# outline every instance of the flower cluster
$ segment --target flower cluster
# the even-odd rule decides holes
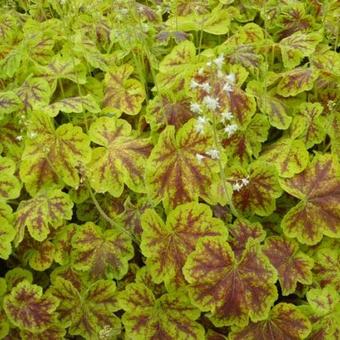
[[[246,177],[241,179],[242,180],[237,180],[232,186],[233,190],[238,192],[239,191],[245,186],[247,186],[249,183],[249,176]]]

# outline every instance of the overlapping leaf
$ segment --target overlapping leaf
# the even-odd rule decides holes
[[[120,296],[119,303],[121,307],[125,312],[122,318],[128,337],[139,340],[148,339],[204,339],[204,330],[202,326],[195,321],[200,315],[200,311],[191,304],[186,294],[181,291],[165,294],[157,299],[151,290],[141,283],[132,283],[126,287],[126,289]]]
[[[213,181],[214,177],[214,173],[218,171],[218,163],[207,155],[205,156],[206,152],[213,147],[213,138],[212,133],[208,130],[204,135],[197,132],[195,128],[196,121],[193,119],[188,122],[175,134],[175,128],[169,125],[161,134],[157,144],[152,151],[147,163],[146,174],[146,178],[151,196],[155,202],[163,201],[166,207],[174,207],[180,204],[196,200],[200,197],[207,197],[209,187]],[[197,159],[197,155],[203,155],[204,157],[201,161]]]
[[[107,192],[116,197],[121,195],[125,184],[134,191],[141,192],[145,191],[144,184],[144,175],[146,159],[150,153],[151,147],[149,140],[144,138],[139,138],[133,133],[130,125],[126,121],[114,118],[103,117],[97,119],[91,126],[89,132],[90,137],[93,142],[102,146],[93,150],[92,159],[90,166],[90,182],[92,187],[99,192]]]
[[[43,294],[43,290],[40,286],[32,284],[25,280],[18,284],[15,288],[13,288],[10,294],[5,296],[4,301],[4,308],[7,315],[13,324],[24,330],[36,332],[42,331],[48,328],[54,321],[56,316],[55,311],[59,303],[56,298],[48,294]]]
[[[14,174],[16,169],[14,161],[9,158],[0,156],[0,201],[4,201],[4,200],[17,198],[20,194],[21,184]]]
[[[251,163],[248,173],[245,169],[238,166],[232,167],[227,170],[227,175],[230,182],[235,185],[238,183],[243,183],[242,180],[248,181],[248,183],[244,185],[242,184],[241,188],[233,192],[233,201],[237,209],[244,213],[249,215],[254,214],[261,216],[269,216],[275,209],[275,204],[276,198],[280,197],[282,192],[279,183],[277,171],[273,165],[268,165],[260,161]]]
[[[280,303],[273,307],[267,320],[255,323],[251,322],[248,326],[240,329],[235,328],[230,335],[230,340],[258,339],[265,340],[277,339],[288,340],[296,340],[305,339],[309,334],[311,330],[311,325],[307,317],[292,304],[284,303]]]
[[[204,238],[197,246],[195,251],[190,254],[183,270],[185,278],[190,284],[190,295],[193,302],[203,311],[210,311],[212,320],[215,325],[220,326],[237,324],[241,326],[247,324],[249,318],[253,321],[257,321],[266,319],[269,311],[277,296],[275,285],[277,279],[275,270],[270,264],[268,260],[261,252],[257,243],[249,242],[243,255],[240,259],[236,259],[234,254],[230,246],[224,239],[219,238]]]
[[[146,96],[144,87],[142,83],[135,79],[129,79],[133,71],[133,67],[128,64],[121,65],[123,66],[112,68],[105,76],[105,94],[103,102],[103,107],[111,109],[115,109],[119,112],[123,112],[130,115],[135,115],[140,112],[142,103]]]
[[[6,92],[1,92],[0,95],[0,120],[2,119],[5,114],[7,114],[15,112],[21,107],[21,103],[19,98],[13,91],[10,91]]]
[[[73,284],[69,281],[58,277],[48,291],[49,294],[58,299],[60,303],[56,311],[62,323],[66,327],[70,327],[68,332],[72,335],[79,335],[87,339],[92,338],[96,338],[101,330],[106,326],[112,328],[116,334],[119,333],[120,327],[119,319],[112,313],[117,310],[116,293],[116,288],[114,282],[103,280],[98,280],[86,289],[84,288],[80,290],[76,289]]]
[[[39,241],[44,241],[50,232],[50,227],[57,228],[63,224],[65,220],[70,220],[72,217],[72,213],[73,203],[67,194],[56,189],[45,192],[42,192],[31,199],[21,201],[15,214],[15,222],[17,231],[16,244],[20,243],[23,239],[26,227],[33,239]]]
[[[147,257],[146,264],[149,267],[154,280],[157,284],[163,281],[168,285],[171,284],[175,286],[183,285],[185,283],[182,272],[182,268],[189,254],[194,250],[197,243],[200,239],[206,236],[222,236],[227,237],[227,229],[220,220],[212,217],[212,213],[208,206],[196,203],[189,203],[180,205],[170,212],[165,223],[159,215],[153,210],[147,210],[142,217],[142,225],[143,229],[141,247],[143,254]]]
[[[281,225],[285,234],[290,237],[296,237],[302,243],[310,245],[314,245],[320,241],[324,235],[332,237],[339,237],[340,233],[340,183],[337,158],[327,154],[324,155],[318,154],[304,171],[290,179],[283,180],[281,184],[282,188],[291,195],[301,200],[297,205],[290,210],[283,218]]]
[[[276,269],[278,272],[279,279],[283,295],[288,295],[295,292],[297,282],[308,285],[312,284],[312,269],[314,262],[311,258],[299,250],[299,246],[296,242],[277,236],[274,236],[267,238],[262,252],[268,257],[271,263]]]
[[[85,135],[80,127],[74,126],[70,123],[64,124],[55,129],[52,120],[45,113],[35,112],[29,126],[28,134],[20,168],[20,176],[30,194],[34,195],[40,189],[55,184],[62,186],[64,184],[74,187],[78,187],[80,180],[79,171],[90,159],[90,155],[89,138]]]
[[[134,253],[130,238],[127,234],[120,231],[112,230],[103,230],[92,222],[88,222],[78,229],[72,239],[72,245],[73,249],[71,255],[74,262],[74,268],[84,271],[89,271],[92,277],[97,279],[107,276],[107,275],[119,280],[128,272],[128,261],[132,258]]]
[[[309,155],[305,145],[302,140],[285,137],[281,137],[278,141],[264,148],[261,158],[271,164],[275,165],[279,173],[280,177],[288,178],[292,177],[296,174],[302,172],[306,168],[309,159]]]
[[[304,68],[300,67],[302,68],[297,68],[283,74],[283,75],[277,87],[277,93],[284,97],[295,96],[300,93],[311,90],[319,74],[317,70],[313,68]]]

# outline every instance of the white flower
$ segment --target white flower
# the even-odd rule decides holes
[[[213,159],[219,159],[220,157],[220,152],[216,149],[211,149],[207,151],[206,150],[206,154],[212,158]]]
[[[227,75],[226,78],[227,82],[231,83],[229,84],[234,84],[236,80],[236,77],[234,73],[231,73]]]
[[[28,136],[31,140],[32,139],[36,138],[38,134],[34,131],[30,131],[28,134]]]
[[[198,153],[196,153],[196,160],[197,158],[198,162],[201,162],[205,157],[205,156]]]
[[[22,141],[23,137],[24,136],[18,135],[20,136],[16,136],[15,139],[18,141]]]
[[[233,88],[231,84],[227,83],[225,83],[223,87],[223,90],[229,93],[229,92],[233,92]]]
[[[243,185],[237,182],[235,183],[234,183],[232,187],[234,191],[238,191],[237,192],[241,190],[243,186],[241,186]]]
[[[214,62],[218,69],[221,69],[223,65],[224,61],[224,57],[222,53],[220,56],[215,59],[214,58]]]
[[[203,103],[206,105],[209,110],[215,111],[216,109],[220,107],[219,103],[218,98],[216,98],[209,96],[205,96],[203,99]]]
[[[245,177],[247,178],[244,178],[241,180],[242,184],[242,186],[245,186],[249,184],[249,177]]]
[[[225,75],[223,71],[219,70],[217,72],[217,77],[220,78],[224,78]]]
[[[209,61],[206,63],[206,66],[211,67],[212,63],[213,62]]]
[[[232,113],[229,111],[225,111],[223,112],[222,113],[222,121],[229,121],[234,118]]]
[[[227,125],[224,129],[224,130],[228,135],[228,137],[230,137],[238,130],[238,126],[235,124],[231,124]]]
[[[202,133],[204,132],[204,128],[206,124],[207,120],[206,117],[202,116],[199,116],[197,121],[196,124],[195,129],[196,127],[196,132],[198,133]]]
[[[193,89],[194,89],[200,86],[199,82],[198,84],[194,79],[192,79],[190,84],[190,88]]]
[[[198,71],[198,75],[202,76],[204,73],[204,69],[202,66]]]
[[[191,103],[190,106],[190,110],[194,113],[200,113],[201,111],[201,109],[200,104],[196,103]]]
[[[207,82],[203,83],[203,85],[202,83],[201,88],[208,93],[210,93],[211,87],[209,83]]]

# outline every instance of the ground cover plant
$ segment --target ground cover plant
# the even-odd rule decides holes
[[[0,339],[56,340],[60,339],[247,340],[340,339],[340,197],[339,28],[340,6],[337,0],[205,0],[0,0]]]

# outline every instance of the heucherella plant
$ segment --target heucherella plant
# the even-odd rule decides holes
[[[270,0],[266,1],[234,0],[53,0],[36,1],[8,0],[0,3],[0,339],[171,340],[340,340],[340,46],[339,5],[337,0]]]

